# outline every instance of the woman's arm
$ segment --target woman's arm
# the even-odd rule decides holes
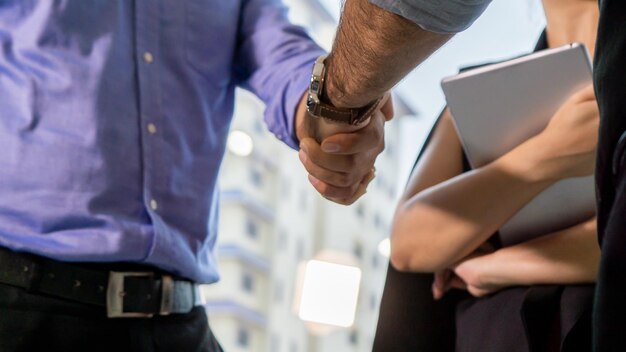
[[[523,286],[543,284],[570,284],[591,283],[595,282],[599,263],[600,251],[597,241],[596,218],[570,228],[517,245],[501,249],[490,254],[476,257],[463,261],[454,268],[454,272],[465,282],[467,290],[474,296],[482,296],[510,286]]]
[[[462,174],[462,149],[450,115],[446,112],[438,126],[428,151],[418,165],[405,196],[397,208],[393,224],[391,261],[398,270],[434,272],[447,267],[468,255],[489,238],[504,223],[522,207],[553,182],[533,176],[537,168],[532,156],[532,148],[523,145],[487,166]]]
[[[470,172],[462,173],[462,150],[450,114],[446,113],[439,124],[431,142],[423,156],[396,211],[392,232],[392,245],[391,262],[399,270],[433,272],[449,267],[471,253],[486,240],[521,208],[551,184],[563,178],[590,174],[593,169],[597,130],[597,106],[591,87],[571,97],[555,115],[545,130],[490,164]]]

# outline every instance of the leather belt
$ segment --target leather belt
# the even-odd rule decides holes
[[[61,262],[29,254],[15,252],[0,247],[0,283],[23,288],[30,292],[40,293],[85,304],[106,307],[108,317],[147,318],[157,315],[164,315],[190,312],[195,306],[203,304],[198,284],[155,271],[113,271],[91,268],[88,264],[84,265]]]

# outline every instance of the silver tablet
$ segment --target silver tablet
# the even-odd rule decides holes
[[[443,80],[442,87],[455,122],[457,130],[471,165],[476,168],[491,162],[544,129],[552,116],[571,95],[592,83],[592,67],[588,52],[583,44],[573,44],[543,51],[512,60],[471,70]],[[503,246],[511,245],[574,225],[590,218],[595,214],[594,182],[592,177],[563,180],[542,193],[521,210],[500,229]]]

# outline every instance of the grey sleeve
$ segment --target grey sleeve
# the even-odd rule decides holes
[[[468,28],[482,13],[492,0],[368,0],[373,4],[403,17],[414,22],[425,30],[440,33],[455,33],[460,32]]]

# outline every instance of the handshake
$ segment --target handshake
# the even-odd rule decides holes
[[[325,198],[339,204],[348,205],[353,203],[366,193],[367,186],[375,178],[375,169],[374,164],[377,157],[384,149],[384,124],[393,118],[393,106],[390,94],[386,94],[373,108],[373,112],[361,123],[354,125],[349,124],[311,115],[306,108],[306,95],[297,111],[296,124],[296,133],[300,143],[299,158],[307,171],[309,180],[315,189]]]

